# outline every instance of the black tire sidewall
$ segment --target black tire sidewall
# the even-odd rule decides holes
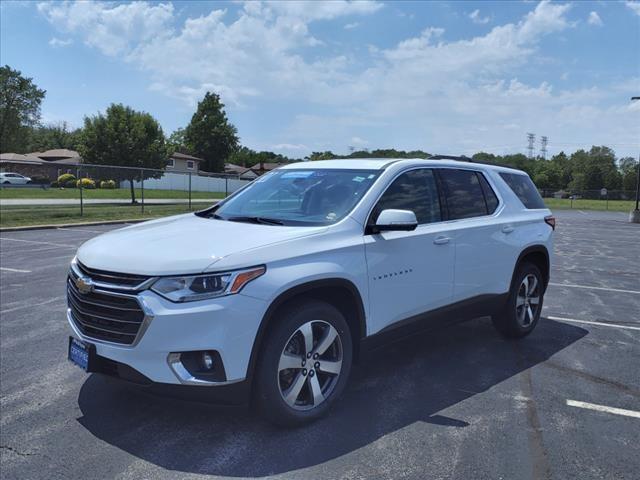
[[[494,317],[494,323],[497,329],[507,337],[516,338],[524,337],[534,330],[540,318],[543,305],[544,291],[544,282],[542,274],[539,268],[534,263],[524,262],[516,269],[507,302],[502,312]],[[524,278],[530,274],[535,275],[540,285],[540,299],[538,309],[532,322],[527,327],[520,325],[516,315],[516,302],[519,289]]]
[[[313,421],[322,416],[329,410],[342,393],[348,381],[352,363],[353,351],[350,329],[344,317],[339,310],[327,303],[314,300],[296,303],[286,307],[279,315],[264,341],[258,361],[256,380],[256,400],[264,416],[273,423],[283,426],[293,426],[300,425]],[[281,353],[292,334],[302,325],[310,320],[322,320],[332,325],[339,333],[342,345],[342,370],[337,383],[328,398],[319,406],[306,411],[295,410],[287,405],[281,395],[277,380],[278,376],[277,371]]]

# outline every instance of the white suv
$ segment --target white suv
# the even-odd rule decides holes
[[[81,246],[70,268],[68,283],[69,358],[89,372],[98,372],[167,390],[197,392],[218,401],[237,403],[252,398],[270,420],[280,424],[299,424],[319,417],[336,401],[344,389],[352,366],[365,349],[390,335],[400,335],[490,314],[497,329],[506,336],[520,337],[532,332],[538,321],[549,276],[554,221],[529,177],[523,172],[497,166],[446,160],[359,159],[295,163],[273,170],[208,210],[151,221],[100,235]]]

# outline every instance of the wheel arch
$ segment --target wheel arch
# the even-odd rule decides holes
[[[361,340],[366,336],[366,320],[363,300],[357,287],[349,280],[342,278],[331,278],[307,282],[294,286],[280,294],[272,301],[263,317],[253,344],[246,377],[252,382],[258,357],[269,329],[276,320],[276,314],[279,310],[296,301],[308,298],[325,301],[339,309],[344,316],[350,328],[353,346],[353,357],[355,362],[359,353]]]
[[[548,250],[545,245],[533,245],[526,248],[520,253],[513,269],[512,279],[510,284],[512,288],[517,269],[522,262],[529,261],[537,266],[540,270],[543,276],[545,292],[550,279],[550,258]]]

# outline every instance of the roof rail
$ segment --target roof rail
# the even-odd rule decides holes
[[[474,161],[470,158],[465,156],[441,155],[434,155],[430,157],[428,157],[428,160],[452,160],[468,162],[472,162]]]

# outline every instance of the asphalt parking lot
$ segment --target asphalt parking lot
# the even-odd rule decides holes
[[[284,431],[266,424],[246,409],[218,407],[158,397],[84,373],[66,360],[65,274],[76,248],[84,241],[116,226],[105,226],[1,233],[0,238],[0,383],[1,387],[0,450],[3,479],[74,478],[198,478],[201,474],[225,477],[342,478],[437,478],[510,479],[581,478],[637,479],[640,471],[640,225],[626,224],[626,213],[557,211],[558,224],[555,261],[541,321],[534,333],[522,341],[504,341],[486,318],[416,337],[383,348],[355,370],[344,398],[328,417],[308,427]]]

